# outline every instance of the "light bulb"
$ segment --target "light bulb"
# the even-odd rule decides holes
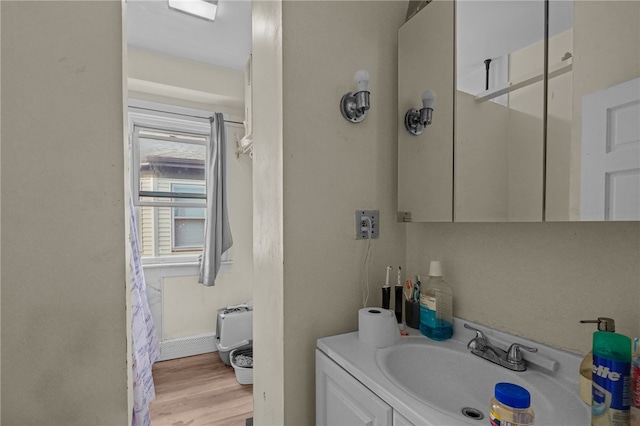
[[[366,91],[368,91],[368,89],[370,78],[368,71],[364,70],[360,70],[356,72],[354,77],[357,84],[357,92]]]
[[[422,95],[423,108],[427,108],[434,109],[435,97],[435,93],[431,90],[426,90]]]

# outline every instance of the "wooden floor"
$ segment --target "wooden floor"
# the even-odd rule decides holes
[[[156,398],[150,405],[151,418],[153,426],[175,426],[222,425],[245,426],[247,418],[252,417],[253,409],[252,385],[241,385],[237,382],[233,368],[225,365],[221,360],[218,352],[154,363],[153,374]]]

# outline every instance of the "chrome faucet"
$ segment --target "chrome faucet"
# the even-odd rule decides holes
[[[513,343],[506,351],[491,344],[481,330],[479,330],[465,323],[464,327],[476,332],[476,336],[466,345],[471,353],[506,368],[515,371],[526,371],[526,363],[521,354],[521,349],[531,352],[537,352],[536,348],[529,347],[518,343]]]

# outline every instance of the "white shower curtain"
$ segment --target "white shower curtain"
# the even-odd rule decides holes
[[[226,133],[223,114],[215,113],[211,123],[211,136],[207,152],[208,160],[208,167],[206,171],[207,215],[205,219],[205,236],[203,252],[200,258],[200,267],[199,282],[206,286],[213,286],[221,264],[221,257],[233,244],[227,209],[226,160]]]
[[[132,348],[132,361],[133,393],[134,401],[132,419],[132,426],[151,426],[149,404],[155,397],[155,391],[152,373],[152,364],[158,360],[160,355],[159,342],[156,334],[156,330],[148,302],[146,290],[146,283],[144,277],[140,255],[137,226],[135,219],[135,211],[132,199],[129,199],[130,213],[131,281]]]

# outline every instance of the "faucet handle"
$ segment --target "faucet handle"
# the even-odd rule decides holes
[[[464,323],[464,327],[471,330],[476,332],[477,333],[476,336],[477,339],[482,339],[486,340],[486,336],[484,335],[482,331],[469,325],[468,323]]]
[[[522,361],[522,355],[520,349],[525,350],[529,352],[536,352],[539,350],[536,348],[530,347],[523,345],[519,343],[513,343],[509,348],[507,352],[507,361],[515,363]]]

